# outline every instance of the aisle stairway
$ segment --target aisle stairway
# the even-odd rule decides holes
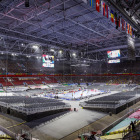
[[[73,111],[73,113],[71,113],[68,115],[64,116],[64,117],[57,120],[49,124],[43,126],[39,128],[37,128],[37,130],[42,132],[55,138],[60,139],[77,130],[80,128],[82,128],[87,125],[107,115],[106,113],[98,112],[89,110],[81,109],[81,107],[79,105],[79,101],[72,101],[62,100],[66,103],[70,103],[71,105],[72,110],[74,110],[74,108],[78,109],[78,112]],[[66,125],[61,125],[64,124]],[[68,126],[70,127],[67,127]]]

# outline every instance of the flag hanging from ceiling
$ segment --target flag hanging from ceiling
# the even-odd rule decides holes
[[[111,20],[114,24],[114,13],[112,9],[111,12]]]
[[[114,15],[115,21],[116,26],[117,24],[117,13],[115,11]]]
[[[132,27],[130,25],[130,34],[132,37]]]
[[[94,0],[90,0],[90,6],[93,7],[94,7]]]
[[[127,24],[127,32],[129,35],[129,24]]]
[[[109,8],[106,4],[106,15],[108,19],[109,17]]]
[[[103,1],[101,1],[101,12],[103,15]]]
[[[100,0],[96,0],[96,9],[99,13],[100,11]]]
[[[120,28],[121,26],[121,19],[119,15],[118,21],[119,23],[118,24]]]
[[[102,2],[102,8],[103,16],[105,16],[105,4],[106,3]]]
[[[125,30],[127,33],[127,22],[125,22]]]
[[[132,27],[132,37],[136,37],[134,35],[134,29]]]
[[[122,29],[124,32],[124,28],[125,22],[122,18]]]

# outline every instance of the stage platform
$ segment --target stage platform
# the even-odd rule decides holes
[[[69,111],[71,107],[70,104],[62,102],[61,100],[52,99],[40,98],[36,97],[38,98],[25,97],[19,96],[0,96],[0,112],[7,114],[8,114],[15,117],[20,118],[23,120],[28,121],[32,121],[38,119],[55,114],[66,111]]]
[[[124,96],[124,92],[122,93],[118,93],[108,96],[102,97],[97,99],[89,100],[84,102],[80,102],[80,104],[79,105],[85,109],[87,109],[99,111],[105,112],[109,113],[110,112],[114,114],[116,114],[135,104],[140,101],[140,96],[138,95],[137,97],[134,93],[133,95],[133,91],[128,91],[128,93],[126,92]]]
[[[106,93],[106,91],[102,91],[97,89],[91,90],[93,89],[84,89],[86,90],[73,91],[75,92],[67,93],[63,93],[63,92],[60,94],[56,94],[50,93],[45,95],[44,97],[55,98],[55,96],[58,96],[59,99],[74,100],[79,100],[84,98],[88,98],[94,96]]]

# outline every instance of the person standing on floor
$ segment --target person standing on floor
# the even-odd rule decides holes
[[[135,126],[132,120],[130,124],[132,127],[132,131],[135,132]]]

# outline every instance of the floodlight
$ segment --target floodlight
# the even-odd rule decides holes
[[[37,45],[33,45],[33,48],[36,49],[39,47]]]
[[[73,53],[73,56],[76,56],[76,53]]]
[[[50,51],[54,52],[54,49],[50,49]]]
[[[60,50],[59,53],[62,53],[62,50]]]

